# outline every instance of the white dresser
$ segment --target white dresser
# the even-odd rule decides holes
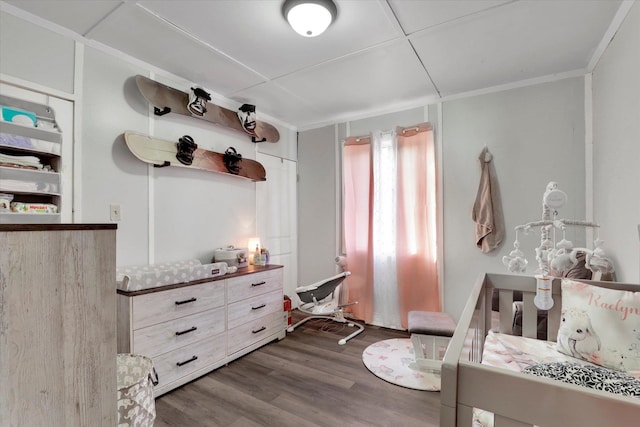
[[[211,371],[273,340],[284,338],[286,325],[283,310],[283,267],[275,265],[262,266],[251,266],[229,275],[215,278],[130,292],[118,290],[118,352],[142,354],[152,359],[158,373],[159,383],[153,392],[158,396]]]

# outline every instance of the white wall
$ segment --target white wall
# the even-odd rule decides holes
[[[121,265],[144,264],[149,258],[147,166],[133,157],[126,147],[122,135],[124,129],[144,133],[148,132],[147,105],[138,97],[132,96],[133,90],[131,76],[145,71],[140,68],[121,61],[115,61],[113,57],[91,48],[86,48],[84,58],[83,98],[79,101],[82,107],[81,134],[76,140],[81,156],[76,162],[81,179],[75,191],[79,208],[76,212],[75,222],[94,223],[110,222],[109,204],[116,203],[121,205],[122,221],[118,223],[117,240],[117,263]]]
[[[569,197],[568,203],[559,212],[561,218],[585,219],[585,206],[584,95],[583,78],[575,78],[548,83],[443,103],[443,112],[444,230],[444,309],[457,317],[462,310],[476,277],[483,272],[508,273],[500,260],[512,250],[515,237],[514,226],[542,218],[542,196],[549,181],[556,181]],[[494,157],[494,164],[500,188],[507,233],[505,241],[499,248],[484,255],[475,245],[474,226],[471,215],[480,177],[479,154],[485,143]],[[529,262],[528,274],[533,274],[537,266],[534,249],[539,243],[541,235],[537,232],[528,236],[519,235],[521,246]],[[584,232],[573,232],[566,235],[576,245],[584,245]]]
[[[483,272],[506,272],[500,259],[512,250],[515,225],[540,218],[542,195],[549,181],[556,180],[569,196],[569,202],[560,212],[562,217],[585,219],[584,81],[581,77],[565,80],[442,103],[442,129],[435,128],[441,141],[443,200],[443,240],[440,244],[444,254],[443,267],[444,309],[456,317],[460,314],[476,277]],[[321,180],[324,170],[333,169],[331,154],[336,140],[330,127],[301,133],[299,138],[300,182],[299,232],[301,253],[299,259],[300,275],[307,269],[313,270],[317,276],[330,274],[328,266],[318,266],[315,256],[325,257],[328,250],[306,239],[331,239],[335,234],[335,221],[330,221],[324,211],[303,203],[303,193],[322,194],[322,199],[331,200],[335,197],[335,183]],[[480,172],[477,156],[485,144],[495,156],[495,165],[501,188],[507,231],[506,240],[498,250],[486,255],[476,249],[471,211],[475,199]],[[423,108],[348,123],[352,135],[360,135],[374,129],[389,129],[396,125],[406,126],[420,122],[426,117]],[[539,243],[539,235],[520,238],[531,263],[535,265],[534,247]],[[577,244],[584,245],[584,232],[571,232],[566,236]],[[438,125],[437,108],[429,108],[429,120]],[[343,139],[346,126],[340,123],[338,137]]]
[[[298,146],[298,156],[299,178],[297,187],[298,197],[298,249],[299,281],[301,286],[311,284],[337,273],[334,259],[339,253],[336,232],[336,200],[336,153],[335,130],[334,125],[304,132],[299,135]]]
[[[640,194],[637,186],[640,181],[640,133],[638,129],[640,121],[640,4],[636,1],[616,35],[600,60],[593,73],[594,204],[594,214],[601,226],[601,237],[614,261],[617,280],[627,282],[640,283],[639,241],[640,207]]]
[[[149,75],[149,71],[93,48],[87,48],[84,57],[82,164],[82,222],[109,222],[109,204],[116,203],[121,205],[122,220],[119,224],[118,241],[118,265],[162,262],[196,257],[203,262],[211,262],[214,248],[230,245],[246,247],[249,238],[257,234],[256,209],[256,191],[266,183],[256,183],[230,176],[183,168],[153,168],[135,159],[125,146],[122,135],[126,129],[152,135],[161,139],[176,141],[183,135],[191,135],[200,147],[223,153],[231,145],[246,158],[255,159],[257,145],[243,134],[220,128],[206,122],[179,115],[154,116],[137,89],[134,79],[135,74]],[[154,74],[155,79],[175,87],[188,87],[184,82]],[[286,128],[278,145],[283,147],[296,146]],[[286,155],[292,156],[289,148]]]
[[[0,12],[0,73],[31,81],[63,92],[74,93],[74,58],[75,48],[73,40],[47,30],[4,12]]]
[[[127,128],[169,139],[188,133],[213,148],[222,149],[232,144],[246,157],[257,158],[259,152],[296,162],[296,130],[279,125],[282,138],[278,144],[261,144],[256,147],[239,136],[186,118],[172,117],[154,118],[136,92],[131,76],[156,72],[157,77],[186,87],[187,83],[135,60],[105,53],[102,49],[86,46],[83,56],[78,53],[74,40],[0,11],[0,74],[69,96],[78,106],[80,124],[75,141],[79,171],[72,197],[77,198],[78,217],[84,222],[108,222],[108,205],[121,203],[123,219],[118,225],[118,265],[194,257],[207,261],[214,247],[229,244],[243,245],[245,237],[258,231],[256,205],[262,188],[226,177],[176,169],[152,169],[134,159],[128,154],[119,135]],[[557,180],[570,197],[569,205],[561,211],[562,216],[579,218],[585,215],[584,80],[577,78],[442,103],[443,127],[437,130],[442,141],[443,204],[445,309],[456,316],[460,313],[474,278],[483,271],[504,271],[499,259],[511,250],[514,224],[540,217],[540,196],[549,180]],[[594,195],[594,219],[602,225],[601,235],[616,264],[619,280],[640,282],[638,263],[638,230],[640,203],[634,186],[640,178],[637,162],[640,152],[636,128],[640,118],[640,81],[639,77],[640,6],[636,3],[593,73]],[[335,272],[332,260],[339,245],[336,239],[336,140],[347,135],[344,123],[329,127],[300,134],[299,233],[300,285]],[[483,255],[474,247],[470,212],[478,182],[479,168],[476,157],[485,143],[494,154],[502,191],[508,234],[502,248],[488,255]],[[422,120],[424,108],[350,122],[350,134],[357,135],[375,128],[412,124]],[[520,237],[528,256],[538,237]],[[568,237],[581,244],[583,234]],[[25,54],[37,50],[39,56]]]
[[[63,95],[75,103],[76,127],[74,142],[74,189],[65,189],[64,197],[75,200],[74,222],[93,223],[110,222],[110,204],[120,204],[122,220],[118,222],[117,243],[117,262],[118,266],[195,258],[210,263],[215,248],[230,245],[246,248],[249,237],[257,235],[267,242],[275,242],[272,253],[274,261],[285,264],[285,286],[295,287],[297,281],[295,195],[269,197],[266,182],[255,183],[236,177],[183,168],[154,168],[136,159],[126,148],[122,134],[129,130],[173,141],[186,134],[191,135],[201,147],[223,153],[231,145],[245,158],[256,159],[259,152],[266,159],[278,159],[274,170],[265,165],[268,180],[271,172],[288,194],[295,190],[296,130],[274,120],[282,137],[277,144],[254,144],[247,135],[215,126],[207,122],[173,114],[156,117],[137,89],[134,79],[136,74],[147,75],[177,88],[189,88],[192,84],[143,62],[81,39],[76,40],[0,11],[1,34],[0,47],[2,77],[8,81]],[[264,221],[258,226],[258,199],[262,210],[287,212],[287,221]],[[280,165],[285,162],[292,173],[280,174]],[[229,108],[236,104],[228,100],[221,99]],[[42,55],[28,55],[42,50]]]
[[[427,119],[424,108],[412,108],[414,109],[405,110],[388,114],[355,120],[348,122],[349,131],[349,135],[339,135],[343,139],[347,136],[353,136],[366,135],[375,130],[393,130],[398,126],[409,126],[421,123]]]
[[[640,120],[640,54],[640,4],[635,3],[615,37],[604,53],[593,73],[593,147],[585,143],[585,79],[575,78],[442,103],[442,129],[435,129],[442,143],[443,203],[444,296],[445,310],[457,317],[461,312],[475,277],[483,272],[505,272],[500,259],[512,249],[515,225],[540,218],[542,196],[547,182],[554,180],[568,193],[569,201],[560,212],[560,217],[593,219],[601,225],[600,235],[607,253],[614,261],[618,281],[640,282],[640,247],[639,243],[640,207],[637,185],[640,181],[638,127]],[[495,156],[497,174],[500,183],[507,229],[506,242],[497,250],[485,256],[475,248],[470,214],[478,184],[479,172],[477,156],[485,143]],[[299,263],[300,272],[307,269],[318,253],[306,238],[317,232],[310,228],[319,220],[328,237],[335,234],[332,224],[310,209],[299,210],[300,246],[308,248]],[[313,134],[309,131],[300,134],[300,157],[314,158],[314,153],[332,149],[336,139],[331,132]],[[326,199],[331,199],[330,190],[333,184],[326,185],[311,178],[330,166],[319,163],[325,158],[318,157],[312,169],[300,167],[300,180],[316,183],[304,187],[305,192],[321,191]],[[395,113],[350,124],[351,134],[356,135],[402,120],[403,114]],[[526,274],[533,274],[535,260],[533,249],[540,238],[538,234],[519,237],[531,266]],[[574,230],[566,236],[577,245],[587,244],[585,232]],[[593,218],[587,218],[586,193],[593,186]],[[339,137],[346,136],[345,123],[337,125]],[[593,148],[593,165],[585,165],[591,157]],[[585,181],[593,171],[593,183]],[[313,144],[301,143],[309,137]],[[435,123],[435,115],[431,113],[430,120]]]
[[[299,169],[298,192],[299,279],[301,285],[313,283],[336,273],[335,257],[341,253],[341,237],[338,230],[341,219],[336,213],[340,208],[341,165],[339,156],[342,142],[348,136],[366,135],[373,130],[391,130],[398,126],[408,126],[425,121],[425,108],[410,109],[380,116],[370,117],[307,131],[300,133],[298,140],[298,165]]]

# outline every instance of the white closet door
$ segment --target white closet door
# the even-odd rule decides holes
[[[267,181],[256,183],[256,202],[257,230],[261,240],[261,245],[269,250],[270,256],[270,263],[284,265],[284,293],[290,296],[294,295],[297,282],[297,204],[296,186],[297,163],[292,161],[269,155],[257,153],[257,160],[266,168]]]

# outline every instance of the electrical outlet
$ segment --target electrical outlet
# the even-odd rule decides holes
[[[120,221],[121,219],[121,209],[119,204],[111,204],[110,207],[110,217],[111,221]]]

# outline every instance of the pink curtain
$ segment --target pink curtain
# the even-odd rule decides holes
[[[351,274],[347,280],[348,300],[359,304],[349,307],[355,318],[371,323],[373,311],[373,248],[371,236],[372,198],[372,187],[371,149],[370,138],[357,138],[353,137],[346,140],[343,152],[344,176],[344,230],[345,246],[347,257],[347,267]]]
[[[397,194],[397,244],[396,253],[398,290],[402,327],[407,327],[408,312],[412,310],[441,311],[437,269],[436,228],[436,178],[435,155],[432,126],[426,123],[410,128],[400,128],[396,129],[397,139],[397,175],[398,179]]]
[[[407,328],[408,312],[412,310],[441,311],[436,252],[436,173],[433,131],[429,122],[409,128],[397,128],[395,141],[397,152],[396,175],[396,258],[398,307],[401,326]],[[348,280],[349,301],[358,301],[358,305],[352,306],[352,312],[355,317],[371,323],[374,311],[374,286],[373,219],[374,183],[372,161],[373,157],[371,139],[367,137],[351,137],[346,140],[344,148],[344,234],[348,269],[352,273]]]

